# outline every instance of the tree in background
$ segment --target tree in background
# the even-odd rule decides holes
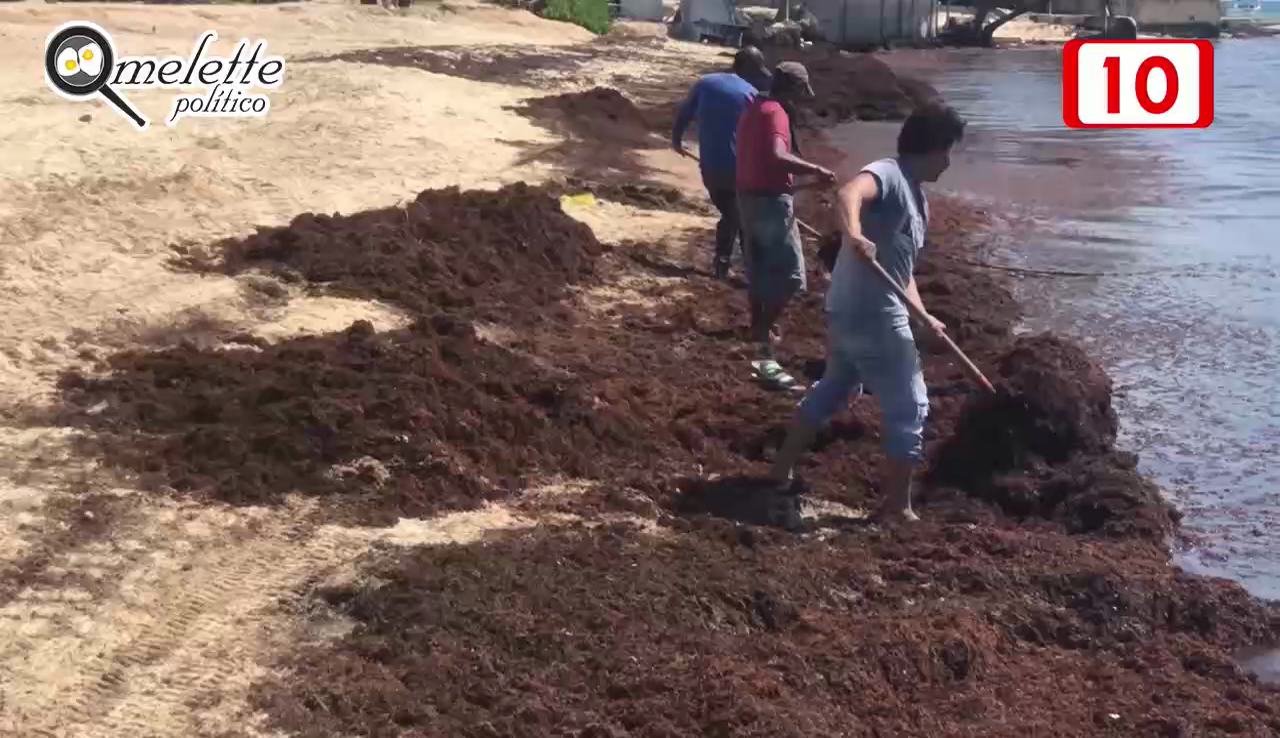
[[[547,19],[573,23],[598,34],[604,34],[609,30],[611,23],[609,0],[535,0],[529,4],[529,9]]]

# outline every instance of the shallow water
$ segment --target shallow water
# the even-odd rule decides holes
[[[1241,667],[1247,672],[1255,675],[1261,683],[1272,685],[1280,685],[1280,650],[1274,649],[1255,649],[1236,655]]]
[[[1216,118],[1207,130],[1069,130],[1062,123],[1059,49],[902,51],[889,56],[896,67],[926,75],[970,120],[970,135],[935,189],[977,198],[1005,221],[991,260],[1009,265],[1097,274],[1089,277],[1020,278],[1018,285],[1031,329],[1052,328],[1076,337],[1108,364],[1116,383],[1124,446],[1139,453],[1143,464],[1187,514],[1178,562],[1191,571],[1234,577],[1260,596],[1280,599],[1280,320],[1280,132],[1280,39],[1226,40],[1216,44]],[[891,152],[898,125],[856,123],[837,130],[834,139],[856,164]]]

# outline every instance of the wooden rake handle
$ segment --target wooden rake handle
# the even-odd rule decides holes
[[[794,191],[823,188],[829,185],[823,181],[811,181],[792,186]],[[680,149],[679,154],[683,157],[691,159],[696,162],[700,162],[699,156],[685,149]]]
[[[944,331],[935,333],[945,344],[950,351],[961,363],[969,377],[989,393],[994,394],[996,389],[980,370]],[[908,297],[905,290],[887,273],[878,261],[870,260],[868,264],[887,286],[889,286],[905,305],[916,320],[926,326],[930,325],[927,314],[916,306]],[[799,227],[813,237],[821,238],[823,234],[797,218]]]

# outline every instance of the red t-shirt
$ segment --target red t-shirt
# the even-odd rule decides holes
[[[791,151],[790,125],[788,116],[779,101],[758,96],[742,113],[738,122],[736,137],[737,152],[736,173],[737,187],[739,191],[770,193],[786,193],[792,191],[793,177],[776,158],[773,150],[775,138],[781,138],[787,151]]]

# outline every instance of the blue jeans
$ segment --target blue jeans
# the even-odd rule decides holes
[[[907,316],[884,314],[855,318],[828,313],[828,347],[826,368],[822,379],[812,386],[799,404],[798,412],[801,422],[810,427],[819,428],[842,407],[846,406],[851,393],[860,393],[864,382],[878,400],[882,415],[882,443],[886,455],[894,459],[916,461],[922,456],[924,423],[928,414],[929,404],[919,356]]]

